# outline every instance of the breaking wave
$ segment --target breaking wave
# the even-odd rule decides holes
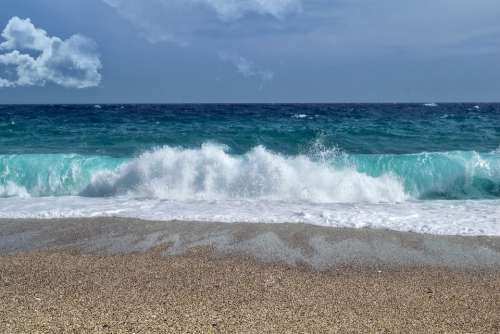
[[[281,201],[306,201],[314,203],[401,202],[411,199],[467,199],[500,198],[500,152],[481,153],[460,151],[393,155],[352,155],[333,151],[320,155],[310,154],[287,156],[275,153],[259,145],[243,155],[230,154],[226,147],[214,144],[204,144],[200,148],[190,149],[167,146],[148,151],[135,158],[121,158],[60,154],[30,155],[0,155],[0,197],[57,196],[73,195],[91,197],[129,196],[135,198],[151,198],[169,200],[196,200],[261,199]]]
[[[124,194],[154,198],[182,200],[193,199],[213,200],[238,199],[304,200],[319,203],[334,202],[396,202],[405,200],[406,195],[401,184],[396,178],[389,175],[373,177],[349,168],[339,169],[316,162],[305,156],[286,157],[271,152],[260,146],[243,155],[237,156],[230,155],[223,146],[207,144],[198,149],[184,149],[167,147],[145,153],[135,160],[124,164],[114,171],[102,171],[94,174],[91,182],[81,193],[87,196],[112,196]]]

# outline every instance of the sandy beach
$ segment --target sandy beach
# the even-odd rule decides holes
[[[99,218],[82,220],[0,220],[0,227],[0,329],[6,333],[33,332],[88,332],[111,333],[186,332],[214,333],[249,332],[473,332],[495,333],[500,330],[500,240],[489,237],[444,237],[372,230],[340,230],[303,225],[215,224],[210,223],[156,222]]]

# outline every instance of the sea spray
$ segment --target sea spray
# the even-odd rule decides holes
[[[262,146],[258,146],[243,154],[230,154],[226,146],[208,143],[198,148],[189,149],[167,146],[147,151],[134,158],[118,158],[106,156],[86,156],[74,154],[20,155],[0,155],[0,197],[25,196],[61,196],[74,195],[95,197],[126,196],[178,200],[264,199],[283,200],[301,200],[320,203],[337,202],[355,203],[360,202],[399,202],[411,199],[489,199],[500,198],[500,154],[496,152],[484,153],[459,151],[443,152],[425,152],[414,154],[348,154],[336,148],[329,149],[319,144],[312,147],[309,153],[289,156],[270,151]]]
[[[397,178],[387,174],[376,178],[349,168],[336,168],[325,163],[316,162],[303,155],[288,157],[271,152],[260,146],[243,155],[235,156],[228,154],[224,145],[206,144],[199,149],[186,149],[167,147],[147,152],[131,162],[124,164],[114,171],[95,172],[88,187],[82,191],[82,195],[95,197],[123,195],[176,200],[201,199],[206,200],[239,199],[303,200],[317,203],[352,202],[403,202],[407,197],[401,184]]]
[[[28,192],[24,187],[20,186],[15,183],[11,181],[7,181],[5,185],[0,185],[0,198],[16,197],[25,198],[29,198],[30,194]]]

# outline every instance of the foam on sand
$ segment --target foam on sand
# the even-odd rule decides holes
[[[119,217],[138,218],[147,220],[174,221],[222,222],[229,223],[241,222],[252,223],[303,223],[329,227],[338,227],[384,229],[441,235],[481,235],[500,236],[500,200],[464,201],[415,201],[399,203],[318,203],[251,200],[191,200],[185,201],[150,199],[133,199],[126,197],[94,198],[76,197],[44,197],[42,198],[7,198],[0,201],[0,218],[74,218],[97,217]]]

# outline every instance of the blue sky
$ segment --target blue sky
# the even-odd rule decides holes
[[[1,0],[0,14],[0,103],[91,103],[222,102],[376,102],[449,101],[500,101],[500,0],[426,0],[412,1],[390,0],[53,0]]]

